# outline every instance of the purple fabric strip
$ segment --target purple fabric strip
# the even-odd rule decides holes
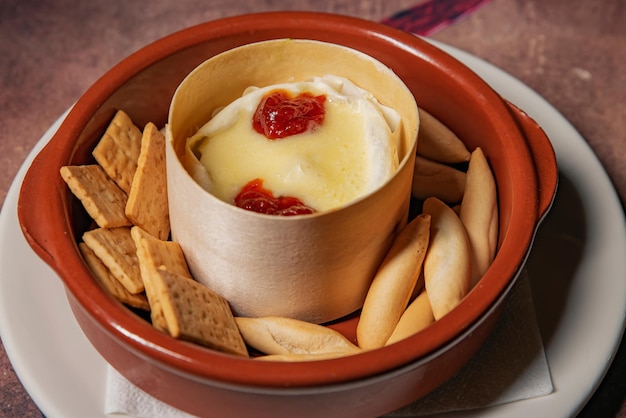
[[[465,17],[490,1],[491,0],[428,0],[410,8],[399,12],[392,16],[381,21],[381,23],[415,34],[425,36],[432,34],[444,28]]]

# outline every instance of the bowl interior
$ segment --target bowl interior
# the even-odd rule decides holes
[[[104,76],[77,102],[46,151],[42,153],[56,170],[63,165],[92,162],[91,151],[117,109],[124,109],[139,127],[150,121],[162,127],[167,120],[169,103],[177,86],[190,71],[211,56],[243,44],[277,38],[303,38],[343,44],[370,55],[392,68],[413,93],[419,106],[436,116],[460,136],[470,149],[481,145],[491,164],[498,186],[500,213],[499,249],[495,262],[479,284],[455,310],[415,336],[391,346],[346,358],[309,363],[268,363],[238,358],[173,339],[152,328],[146,321],[111,299],[92,278],[83,262],[75,244],[89,224],[82,208],[73,199],[58,176],[49,173],[43,181],[50,183],[51,211],[63,217],[64,222],[55,221],[51,233],[55,248],[48,251],[56,261],[53,265],[74,297],[105,331],[146,358],[201,378],[255,386],[310,386],[351,380],[384,372],[416,360],[443,347],[480,318],[509,285],[523,263],[537,223],[537,187],[532,160],[526,145],[501,98],[461,63],[419,38],[378,24],[344,16],[287,12],[266,14],[262,18],[252,15],[230,18],[193,27],[167,37],[144,48],[120,63]],[[329,324],[353,338],[357,315]]]

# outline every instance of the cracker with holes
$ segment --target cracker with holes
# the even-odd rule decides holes
[[[154,326],[161,331],[168,331],[168,325],[163,312],[159,295],[163,293],[162,283],[158,275],[158,269],[163,268],[173,273],[186,277],[191,280],[191,274],[188,269],[184,255],[178,243],[171,241],[160,240],[139,227],[134,226],[131,231],[131,235],[136,247],[136,253],[140,268],[141,275],[151,310],[151,319]]]
[[[115,182],[110,179],[101,166],[95,164],[93,165],[67,166],[61,167],[60,174],[72,192],[80,201],[91,218],[95,221],[97,225],[104,228],[108,228],[124,226],[128,226],[132,223],[127,217],[125,213],[125,209],[127,201],[127,194],[119,188]]]
[[[94,149],[92,155],[105,171],[118,185],[124,192],[129,193],[136,169],[141,147],[142,132],[132,121],[124,111],[118,110],[106,130],[104,134]]]
[[[161,268],[158,272],[158,278],[161,282],[163,291],[159,296],[170,335],[174,337],[193,342],[221,351],[244,356],[248,355],[246,347],[238,328],[227,300],[207,287],[191,279],[171,272]]]
[[[130,227],[120,227],[116,228],[100,228],[85,232],[83,235],[83,241],[96,255],[109,270],[114,277],[131,293],[136,294],[144,291],[144,286],[141,275],[135,244],[130,233]]]
[[[170,230],[167,191],[166,166],[165,159],[165,137],[153,123],[148,123],[144,129],[140,154],[138,158],[137,167],[130,190],[125,210],[126,216],[136,225],[161,240],[167,240]]]
[[[146,311],[150,309],[147,299],[144,293],[132,294],[112,275],[108,269],[90,248],[86,244],[81,242],[79,248],[89,268],[94,276],[105,289],[117,300],[126,305]]]

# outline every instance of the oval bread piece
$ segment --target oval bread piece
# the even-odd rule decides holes
[[[453,210],[437,198],[428,198],[423,204],[423,212],[431,215],[431,238],[429,248],[424,261],[424,272],[425,286],[433,312],[434,318],[438,320],[454,308],[467,293],[470,287],[471,270],[470,245],[465,228],[460,219]]]
[[[435,321],[429,299],[426,291],[422,291],[419,296],[412,301],[402,315],[395,329],[385,345],[389,345],[404,339],[420,331]]]
[[[421,271],[423,262],[429,244],[430,216],[421,214],[404,227],[394,241],[389,251],[383,260],[369,288],[356,330],[358,345],[364,349],[372,349],[382,347],[390,336],[402,314],[406,308]]]
[[[241,334],[248,345],[268,355],[305,354],[318,354],[340,352],[356,352],[360,349],[339,332],[324,326],[290,318],[269,316],[259,318],[239,317],[235,318]]]
[[[280,354],[266,355],[255,357],[256,360],[269,361],[295,362],[310,361],[315,361],[338,358],[347,356],[357,354],[358,350],[350,350],[346,351],[342,351],[325,353],[298,353]]]
[[[420,108],[420,124],[418,134],[418,138],[417,155],[436,161],[443,163],[459,163],[468,161],[470,158],[470,152],[460,138],[446,126],[431,114]]]
[[[436,197],[445,202],[450,203],[454,203],[461,202],[464,193],[466,178],[466,173],[450,166],[417,155],[415,160],[412,184],[412,197],[420,200],[424,200],[429,197]]]
[[[460,207],[460,218],[465,226],[472,250],[472,274],[471,287],[475,285],[485,273],[493,261],[496,251],[498,235],[498,227],[499,217],[495,179],[482,149],[478,147],[472,153],[468,168],[466,190]]]

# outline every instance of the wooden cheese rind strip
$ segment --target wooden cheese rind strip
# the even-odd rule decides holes
[[[417,155],[415,161],[411,193],[413,198],[424,200],[429,197],[436,197],[445,202],[450,203],[456,203],[461,201],[464,194],[466,179],[466,173],[456,169],[448,165],[433,161]]]
[[[268,355],[302,354],[319,354],[341,352],[358,352],[360,349],[339,332],[324,326],[292,318],[267,316],[258,318],[236,317],[235,319],[245,342],[250,346]]]
[[[95,221],[98,226],[105,228],[110,228],[131,225],[131,222],[125,214],[125,208],[127,200],[127,196],[125,192],[119,188],[115,182],[109,178],[100,165],[66,166],[61,167],[60,174],[72,192],[81,202],[90,217]]]
[[[359,347],[366,349],[372,349],[382,347],[391,335],[407,305],[413,292],[422,268],[422,264],[426,254],[429,242],[430,215],[421,214],[407,224],[397,236],[375,275],[368,291],[357,327],[357,338]]]
[[[471,269],[471,252],[469,240],[464,226],[460,219],[453,210],[437,198],[428,198],[423,204],[423,212],[431,215],[431,238],[428,251],[424,261],[424,272],[425,286],[433,312],[434,318],[438,320],[451,311],[465,296],[470,289]]]
[[[470,157],[470,153],[465,145],[456,134],[432,115],[424,110],[419,109],[420,123],[418,135],[417,155],[442,163],[459,163],[468,161]]]
[[[481,148],[476,148],[472,153],[468,168],[466,190],[460,208],[460,218],[466,229],[472,251],[472,274],[471,287],[475,285],[485,273],[494,260],[497,245],[499,216],[496,185],[494,177],[486,158]]]
[[[402,315],[397,325],[392,334],[387,341],[385,345],[389,345],[407,338],[422,330],[435,321],[429,299],[426,291],[422,291],[419,296],[412,301]]]

